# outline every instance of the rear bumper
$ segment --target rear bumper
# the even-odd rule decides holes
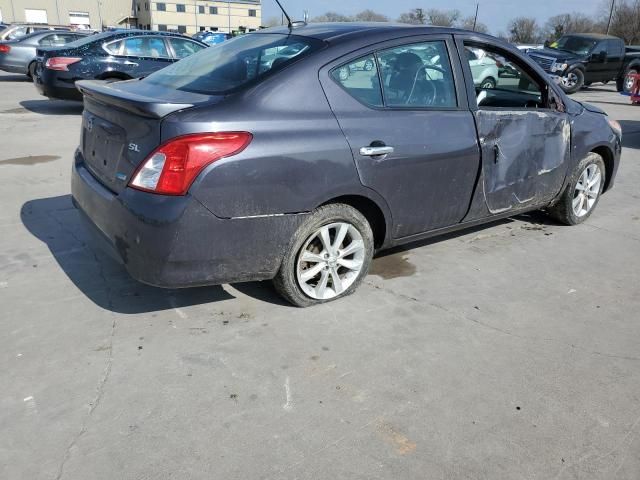
[[[290,240],[304,215],[288,215],[234,219],[223,219],[216,217],[192,196],[174,197],[151,194],[127,188],[118,195],[107,189],[85,168],[81,153],[76,153],[72,174],[72,192],[74,205],[78,208],[96,243],[123,264],[133,278],[143,283],[166,288],[175,288],[269,279],[275,276]]]
[[[58,78],[57,72],[56,72],[39,67],[33,80],[34,84],[41,95],[54,99],[58,99],[82,101],[82,94],[75,88],[75,82],[71,79]]]

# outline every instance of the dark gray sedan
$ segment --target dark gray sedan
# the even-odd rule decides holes
[[[541,208],[566,225],[580,224],[592,214],[602,194],[613,186],[621,152],[621,128],[600,109],[569,99],[536,64],[509,45],[492,37],[455,29],[377,24],[315,24],[252,33],[198,53],[141,80],[112,83],[85,81],[77,83],[85,98],[81,142],[73,163],[72,190],[74,202],[97,237],[138,281],[163,287],[180,287],[272,279],[280,293],[296,306],[307,306],[340,298],[353,292],[366,274],[375,251]],[[498,77],[492,89],[475,85],[466,50],[479,49],[509,61],[516,73],[508,78]]]
[[[64,31],[56,31],[46,30],[27,35],[14,40],[0,42],[0,70],[13,73],[25,74],[32,77],[35,71],[36,61],[36,51],[38,48],[57,47],[63,46],[88,35],[88,33]]]

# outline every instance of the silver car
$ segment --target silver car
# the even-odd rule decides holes
[[[7,72],[25,74],[32,77],[35,71],[36,61],[36,49],[46,47],[60,47],[79,39],[87,35],[86,33],[65,31],[51,31],[47,30],[30,34],[11,41],[0,42],[0,69]]]

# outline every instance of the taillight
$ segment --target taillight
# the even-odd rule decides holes
[[[9,45],[1,44],[0,45],[0,53],[5,53],[5,54],[10,52],[11,48]]]
[[[168,195],[185,195],[195,179],[205,167],[222,158],[232,156],[239,153],[246,148],[253,138],[249,132],[223,132],[221,133],[204,133],[184,135],[170,140],[162,145],[152,152],[136,171],[129,184],[132,188],[154,193]]]
[[[46,60],[45,66],[47,69],[59,71],[68,71],[68,66],[76,63],[82,60],[82,58],[72,57],[53,57]]]

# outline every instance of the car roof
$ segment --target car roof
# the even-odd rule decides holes
[[[603,39],[610,39],[621,40],[620,38],[613,36],[604,34],[594,33],[569,33],[571,34],[566,34],[566,36],[571,36],[584,38]]]
[[[34,32],[17,38],[14,40],[18,41],[22,41],[28,39],[34,38],[35,37],[49,35],[57,33],[62,33],[66,35],[71,34],[88,35],[87,33],[83,32],[72,31],[64,30],[59,30],[55,29],[53,30],[46,30]]]
[[[396,31],[410,32],[417,35],[424,34],[439,34],[472,33],[482,36],[486,35],[459,29],[444,27],[382,22],[336,22],[332,23],[314,23],[295,26],[291,29],[285,26],[279,27],[275,27],[250,33],[248,34],[265,33],[290,34],[301,36],[306,36],[332,43],[350,40],[357,36],[360,37],[364,34],[371,35]]]

